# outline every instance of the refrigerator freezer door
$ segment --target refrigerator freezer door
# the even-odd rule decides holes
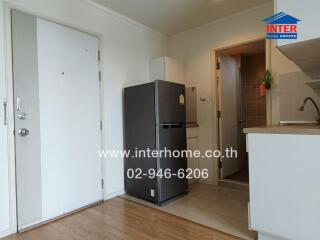
[[[157,124],[166,123],[185,123],[186,121],[185,95],[185,86],[181,84],[157,80],[156,83],[156,102],[157,120]]]
[[[180,169],[186,170],[187,166],[187,159],[183,157],[176,158],[168,156],[159,158],[159,169],[162,169],[163,173],[167,169],[171,169],[171,178],[166,179],[165,177],[162,177],[159,182],[159,202],[162,202],[184,193],[186,193],[188,189],[188,183],[185,178],[181,179],[176,175]],[[159,150],[164,150],[165,148],[172,151],[176,150],[180,151],[186,149],[186,131],[185,124],[179,125],[176,124],[172,125],[162,125],[158,126],[159,132]]]

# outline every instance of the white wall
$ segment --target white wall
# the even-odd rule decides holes
[[[7,129],[3,122],[4,110],[2,105],[2,101],[5,96],[5,78],[4,55],[4,43],[3,26],[4,28],[3,19],[3,1],[0,1],[0,61],[0,105],[1,103],[0,110],[0,237],[5,234],[9,227],[10,222],[9,213],[9,190],[8,171],[9,173],[8,164],[7,151],[7,147],[6,140],[7,142],[6,133]]]
[[[268,94],[269,98],[268,100],[271,107],[270,116],[269,116],[271,123],[275,124],[279,123],[280,119],[280,97],[279,80],[281,74],[295,72],[301,72],[301,69],[298,68],[296,64],[287,58],[275,45],[275,41],[270,41],[270,44],[268,44],[267,51],[269,55],[270,61],[268,61],[268,66],[272,73],[274,78],[272,91]]]
[[[215,110],[215,92],[212,79],[213,59],[213,49],[218,49],[254,40],[265,37],[265,26],[262,20],[267,17],[273,15],[273,3],[270,3],[218,20],[209,24],[177,35],[170,39],[169,48],[170,56],[185,62],[186,66],[186,84],[198,87],[199,96],[209,97],[207,101],[200,101],[198,110],[199,112],[199,144],[200,150],[212,149],[217,146],[217,141],[213,138],[216,131],[216,119],[212,118]],[[216,183],[217,176],[216,161],[205,159],[200,159],[200,168],[207,168],[211,171],[210,178],[204,181],[210,183]]]
[[[166,55],[168,46],[168,38],[164,35],[125,18],[104,8],[97,8],[97,6],[86,0],[8,0],[7,2],[22,10],[39,15],[54,21],[102,36],[102,46],[101,46],[103,62],[102,66],[103,74],[103,89],[104,93],[103,104],[103,113],[102,117],[104,122],[103,136],[104,148],[111,149],[123,149],[122,108],[122,88],[128,86],[150,81],[149,80],[149,62],[153,58]],[[124,188],[123,183],[123,158],[106,159],[104,166],[103,174],[105,182],[105,198],[111,197],[123,192]],[[0,230],[8,228],[8,220],[7,215],[8,209],[8,205],[6,201],[8,189],[6,188],[8,179],[7,172],[7,160],[0,156],[1,169],[0,176]],[[1,90],[0,95],[2,94],[3,74],[3,53],[1,48],[0,65],[0,84]],[[0,28],[0,36],[4,35]],[[0,20],[2,15],[3,11],[1,11]]]

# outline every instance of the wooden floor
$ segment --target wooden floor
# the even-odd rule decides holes
[[[166,240],[170,239],[179,240],[233,240],[240,239],[229,235],[183,219],[156,209],[141,205],[125,199],[119,198],[115,198],[88,209],[46,225],[21,234],[17,234],[4,239],[5,240],[110,240],[116,239],[135,240],[144,240],[161,239]]]

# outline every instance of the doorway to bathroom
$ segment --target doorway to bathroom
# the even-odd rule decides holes
[[[266,44],[264,39],[257,41],[224,49],[215,52],[216,68],[217,98],[218,120],[218,141],[220,150],[224,153],[226,148],[230,150],[236,150],[236,153],[230,158],[221,157],[219,160],[219,182],[222,184],[241,184],[248,187],[249,180],[248,155],[246,149],[246,137],[243,131],[244,128],[265,125],[267,121],[266,98],[265,93],[261,91],[261,87],[266,69]]]

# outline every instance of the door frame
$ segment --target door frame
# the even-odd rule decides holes
[[[103,109],[105,109],[103,100],[104,96],[103,61],[103,41],[103,37],[101,34],[84,29],[78,26],[68,24],[64,22],[23,8],[7,2],[4,2],[4,34],[5,76],[6,95],[7,105],[7,150],[8,154],[7,156],[9,168],[9,183],[10,227],[6,233],[6,235],[14,234],[18,231],[17,216],[17,199],[16,182],[15,141],[14,131],[15,127],[14,108],[13,73],[12,56],[12,43],[11,20],[11,12],[13,9],[21,11],[34,16],[81,32],[92,36],[98,39],[98,46],[100,53],[99,68],[101,76],[99,89],[100,95],[99,94],[100,110],[100,118],[103,122]],[[102,131],[100,131],[100,148],[103,149],[105,145],[104,137]],[[103,159],[101,159],[101,170],[102,182],[104,179],[104,170],[105,168]],[[106,190],[102,187],[102,200],[104,198]]]
[[[271,44],[272,42],[266,39],[264,35],[247,41],[243,41],[233,44],[228,45],[228,44],[220,46],[221,47],[211,49],[212,65],[211,70],[212,68],[212,81],[213,101],[216,101],[213,104],[213,131],[214,129],[213,138],[213,145],[214,149],[222,150],[221,147],[220,125],[219,112],[218,114],[221,99],[220,82],[220,74],[216,68],[218,61],[219,56],[219,52],[227,49],[249,44],[261,41],[265,41],[266,45],[265,49],[266,63],[266,69],[270,70],[271,66],[271,61],[270,63],[271,55]],[[214,169],[215,177],[214,182],[217,184],[222,181],[230,182],[234,183],[234,181],[221,178],[221,173],[220,168],[221,158],[214,158]],[[267,113],[267,123],[270,124],[271,122],[271,111],[272,107],[271,98],[270,94],[267,94],[267,105],[266,109]]]

